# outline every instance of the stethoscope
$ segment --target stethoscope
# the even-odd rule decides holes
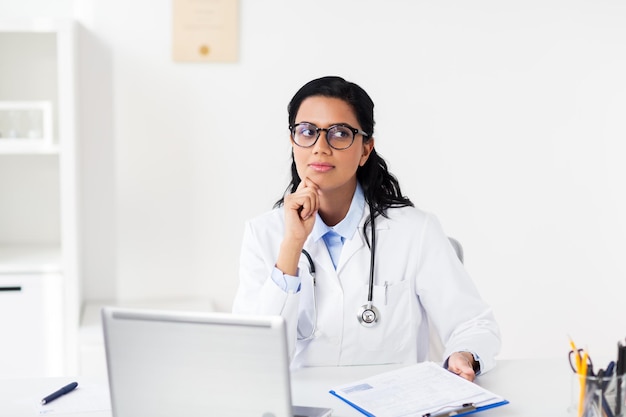
[[[375,259],[376,237],[375,219],[371,205],[370,208],[370,219],[371,235],[370,258],[370,267],[368,293],[367,303],[358,308],[357,317],[358,322],[365,327],[373,327],[379,322],[380,314],[378,310],[373,304],[374,271],[375,269]],[[315,290],[316,284],[315,271],[315,265],[309,253],[304,248],[301,253],[304,254],[309,264],[309,271],[313,281],[313,295],[314,321],[314,325],[309,336],[299,336],[300,340],[310,339],[316,331],[317,314]]]

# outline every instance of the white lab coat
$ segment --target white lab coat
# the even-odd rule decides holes
[[[357,321],[358,309],[367,302],[370,261],[370,251],[363,234],[363,225],[368,214],[367,209],[352,239],[346,239],[335,271],[323,238],[314,243],[310,236],[303,247],[312,257],[316,269],[315,310],[309,263],[305,256],[301,256],[299,271],[302,281],[300,291],[288,294],[275,284],[271,277],[284,233],[284,214],[282,208],[275,209],[246,223],[240,262],[240,282],[233,306],[233,313],[281,315],[285,318],[293,367],[308,366],[325,366],[420,362],[429,359],[429,326],[427,315],[439,334],[445,348],[444,358],[456,351],[468,350],[480,356],[483,373],[495,366],[495,357],[500,348],[499,330],[490,307],[483,301],[435,217],[416,208],[388,208],[388,217],[376,217],[376,250],[373,303],[380,313],[378,325],[367,329]],[[298,330],[307,337],[316,321],[315,335],[307,340],[298,340]]]

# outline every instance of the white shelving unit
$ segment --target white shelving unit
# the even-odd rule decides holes
[[[0,377],[51,376],[75,373],[77,368],[77,336],[79,317],[79,274],[77,189],[75,75],[75,28],[72,20],[58,19],[5,20],[0,18],[0,106],[6,120],[0,121],[0,339]],[[14,111],[29,111],[31,116],[18,122],[6,119]]]

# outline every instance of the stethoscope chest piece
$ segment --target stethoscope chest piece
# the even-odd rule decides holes
[[[358,310],[357,318],[360,324],[366,327],[372,327],[376,325],[379,320],[380,314],[377,308],[370,303],[360,306],[359,312]]]

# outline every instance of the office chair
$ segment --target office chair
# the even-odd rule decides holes
[[[429,359],[436,362],[443,362],[443,357],[444,347],[442,342],[434,327],[430,321],[429,317]],[[448,237],[449,240],[457,256],[462,264],[464,261],[464,253],[463,248],[460,242],[454,238]]]
[[[464,261],[464,255],[463,248],[459,241],[454,238],[450,237],[448,237],[448,238],[454,249],[457,255],[462,264]]]

